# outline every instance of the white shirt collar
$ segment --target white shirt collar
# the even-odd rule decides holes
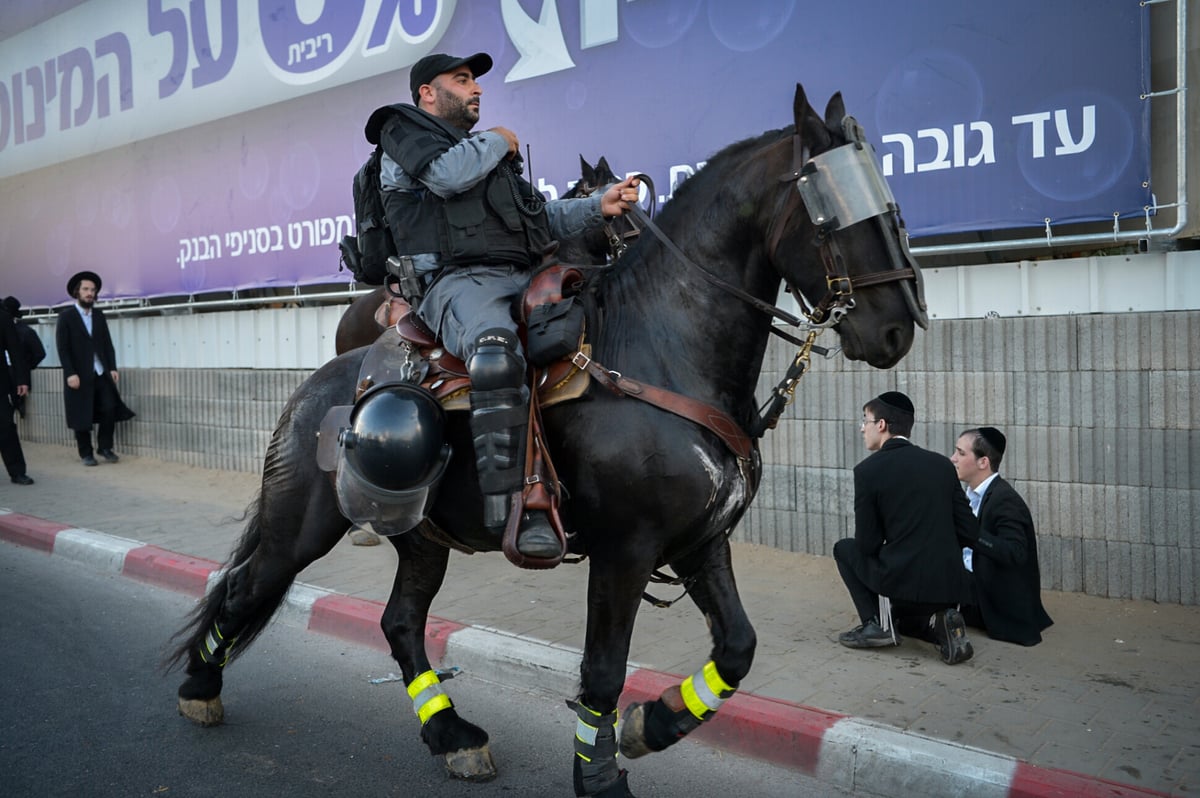
[[[981,501],[990,484],[999,476],[998,472],[992,474],[980,484],[977,488],[969,489],[979,496]]]

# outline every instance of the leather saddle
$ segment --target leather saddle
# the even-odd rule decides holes
[[[393,360],[396,353],[387,350],[398,347],[417,356],[416,360],[424,362],[424,374],[419,383],[436,397],[447,411],[469,410],[470,379],[464,361],[446,349],[403,297],[391,295],[376,311],[375,320],[385,331],[371,348],[385,351],[368,353],[359,382],[359,393],[380,380],[377,367],[371,364],[382,359]],[[581,397],[590,383],[588,372],[564,358],[534,372],[539,407],[545,407]],[[525,294],[524,305],[526,312],[539,305],[559,301],[577,286],[583,277],[578,270],[567,266],[556,265],[542,269],[535,276]],[[590,355],[590,344],[581,342],[580,349]],[[524,337],[524,325],[518,332]]]

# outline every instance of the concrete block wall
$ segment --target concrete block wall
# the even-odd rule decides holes
[[[121,369],[120,389],[124,402],[138,414],[134,420],[116,425],[115,444],[118,452],[150,457],[207,468],[261,473],[263,458],[277,420],[291,394],[311,372],[307,370],[269,369],[131,369]],[[61,368],[35,369],[26,418],[20,424],[21,439],[67,445],[74,451],[74,435],[65,425]]]
[[[735,533],[736,539],[829,556],[837,539],[853,534],[853,466],[866,456],[859,430],[862,403],[885,390],[901,390],[911,396],[918,410],[913,442],[948,455],[962,429],[988,424],[1002,428],[1009,440],[1000,472],[1024,495],[1036,520],[1043,587],[1102,596],[1200,604],[1200,539],[1196,531],[1200,510],[1200,317],[1199,311],[933,321],[901,364],[885,372],[841,359],[815,359],[778,427],[762,441],[764,472],[760,493]],[[772,341],[758,392],[761,397],[778,381],[795,352],[789,344]],[[832,334],[826,333],[818,343],[831,346]]]
[[[934,320],[902,363],[886,372],[841,359],[815,359],[778,427],[762,440],[764,471],[759,495],[734,534],[737,539],[829,557],[836,540],[853,534],[853,466],[865,456],[859,431],[862,402],[886,390],[901,390],[913,397],[919,417],[912,437],[917,444],[949,454],[959,431],[987,423],[1003,429],[1010,443],[1000,472],[1024,494],[1037,523],[1044,588],[1188,604],[1200,604],[1200,549],[1195,520],[1200,516],[1200,349],[1200,311]],[[291,392],[311,373],[309,369],[189,368],[123,368],[121,389],[138,418],[117,428],[118,450],[211,468],[258,472],[275,422]],[[63,419],[60,369],[36,369],[28,417],[19,423],[22,439],[74,446]],[[795,354],[791,345],[772,339],[757,394],[765,398]],[[832,347],[835,336],[827,332],[818,343]]]

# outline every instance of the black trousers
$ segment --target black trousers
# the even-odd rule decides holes
[[[20,477],[26,474],[26,464],[18,435],[18,431],[13,419],[14,411],[6,390],[0,397],[0,455],[10,478]],[[0,363],[0,368],[5,367]]]
[[[870,565],[858,547],[856,539],[849,538],[838,541],[834,546],[833,555],[840,575],[849,592],[861,622],[865,623],[872,619],[879,620],[879,593],[868,584]],[[892,603],[893,619],[901,633],[917,637],[925,637],[930,615],[956,605],[947,603],[934,604],[908,601],[898,597],[888,596]]]
[[[94,415],[97,420],[97,448],[102,451],[113,449],[117,407],[119,395],[109,373],[96,375],[93,384],[94,396],[93,401]],[[75,435],[79,454],[81,458],[94,455],[90,428],[86,430],[76,430]]]

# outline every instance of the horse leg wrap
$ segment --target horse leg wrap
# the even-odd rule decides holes
[[[617,763],[618,752],[616,731],[617,712],[602,714],[594,711],[579,702],[568,701],[567,705],[575,711],[578,717],[575,738],[574,785],[576,796],[626,796],[625,772],[619,769]]]
[[[432,716],[441,711],[453,707],[453,703],[441,686],[440,680],[435,670],[428,670],[415,678],[407,687],[408,695],[412,701],[414,710],[423,726]]]
[[[714,663],[710,660],[703,668],[688,678],[677,688],[669,688],[647,710],[644,725],[644,736],[647,747],[655,751],[663,750],[696,729],[702,723],[711,718],[736,689],[725,682],[720,676]]]
[[[198,647],[199,658],[206,664],[222,668],[228,663],[233,647],[236,642],[236,637],[228,638],[222,631],[218,623],[214,622],[213,626]]]

